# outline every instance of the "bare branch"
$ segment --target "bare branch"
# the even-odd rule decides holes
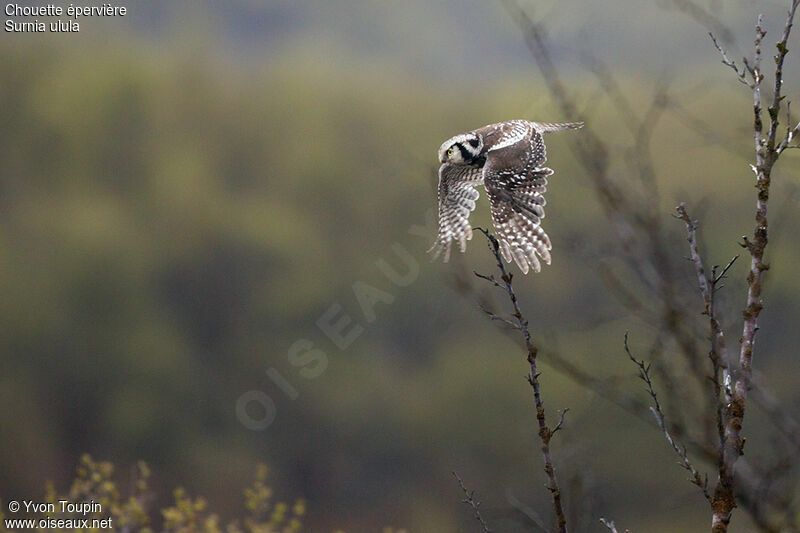
[[[512,329],[519,330],[519,325],[503,317],[498,316],[493,312],[485,307],[484,305],[479,303],[480,308],[490,319],[501,322],[507,326]]]
[[[781,95],[783,84],[783,66],[785,58],[788,53],[788,49],[787,45],[793,24],[793,20],[797,9],[800,4],[800,0],[793,0],[788,11],[783,33],[780,41],[776,45],[778,52],[775,57],[776,64],[772,105],[768,109],[770,117],[770,124],[767,148],[774,152],[775,148],[775,142],[779,123],[778,121],[781,102],[783,98]],[[774,153],[773,163],[779,153]]]
[[[800,134],[800,122],[793,129],[792,127],[791,102],[787,102],[787,127],[785,137],[776,148],[776,153],[779,154],[788,149],[795,149],[800,148],[800,144],[796,145],[791,144],[794,139]]]
[[[760,14],[756,26],[755,51],[752,66],[748,66],[752,80],[751,86],[753,94],[755,164],[751,165],[756,177],[757,198],[756,209],[756,224],[752,241],[745,238],[744,245],[751,257],[750,271],[747,278],[748,284],[747,302],[743,314],[744,320],[739,359],[739,372],[734,381],[724,415],[723,458],[719,465],[719,476],[712,503],[714,513],[712,519],[712,532],[719,533],[726,532],[733,509],[736,505],[733,482],[736,463],[743,452],[744,440],[741,435],[747,394],[752,382],[752,362],[758,317],[763,307],[762,296],[762,275],[769,267],[764,262],[764,254],[767,243],[767,211],[772,169],[780,154],[780,145],[775,147],[780,107],[784,60],[788,51],[787,44],[799,0],[793,0],[789,9],[781,40],[776,45],[778,52],[775,56],[775,81],[772,102],[768,108],[769,122],[766,139],[764,139],[761,86],[764,77],[761,71],[761,43],[766,33],[762,27],[762,18]]]
[[[712,286],[717,284],[720,281],[725,278],[727,272],[739,257],[739,255],[735,255],[729,262],[718,275],[714,274],[711,281]]]
[[[474,499],[474,491],[469,491],[464,484],[462,479],[457,472],[453,471],[452,473],[458,482],[460,487],[465,495],[465,499],[461,501],[467,504],[472,508],[474,517],[481,525],[484,533],[491,533],[491,531],[481,515],[479,509],[481,502]]]
[[[725,428],[728,423],[726,406],[730,403],[730,387],[729,361],[724,334],[716,316],[714,297],[717,289],[716,284],[724,278],[725,274],[735,261],[738,255],[730,261],[719,275],[716,274],[716,265],[712,269],[711,280],[707,278],[697,244],[696,235],[697,223],[690,218],[686,210],[685,204],[681,203],[677,208],[678,216],[685,223],[691,258],[695,266],[700,290],[705,306],[703,313],[709,317],[711,348],[709,352],[713,372],[711,381],[716,405],[715,410],[718,441],[718,450],[716,462],[719,467],[718,477],[723,478],[727,475],[727,470],[723,467],[724,459]]]
[[[550,433],[551,437],[558,431],[561,429],[564,423],[566,414],[569,410],[569,408],[565,408],[559,411],[559,420],[557,424]]]
[[[530,374],[526,377],[533,390],[536,409],[536,415],[539,427],[539,434],[542,444],[541,448],[544,462],[544,469],[549,481],[547,488],[552,494],[553,505],[559,533],[567,533],[566,519],[561,500],[561,491],[558,484],[550,451],[550,441],[554,431],[547,426],[539,382],[539,373],[537,369],[537,362],[538,348],[532,339],[527,320],[521,312],[517,298],[512,285],[512,275],[506,269],[501,256],[497,239],[485,229],[478,228],[487,238],[490,251],[494,255],[498,269],[500,270],[502,283],[512,305],[513,309],[512,317],[516,320],[515,326],[522,334],[527,352],[527,359],[530,369]],[[561,420],[556,428],[560,427],[565,411],[561,415]],[[487,279],[487,276],[477,275],[482,279]],[[488,282],[493,283],[493,278],[488,278]]]
[[[761,69],[761,44],[766,33],[762,27],[762,15],[758,17],[752,64],[745,60],[745,66],[751,77],[750,87],[753,93],[753,122],[755,162],[751,167],[756,177],[757,198],[756,209],[756,224],[752,241],[745,237],[743,245],[748,251],[751,257],[750,271],[747,278],[748,284],[747,302],[743,314],[744,320],[739,359],[739,371],[730,389],[725,385],[725,393],[729,395],[723,415],[724,427],[722,437],[722,459],[719,463],[719,475],[712,502],[712,532],[719,533],[726,532],[736,501],[734,494],[734,474],[736,464],[743,452],[744,440],[741,435],[747,395],[752,383],[752,363],[755,335],[758,329],[757,320],[764,304],[761,299],[762,287],[762,275],[769,267],[764,262],[764,254],[767,243],[767,210],[772,169],[780,154],[789,143],[786,139],[776,146],[779,112],[782,99],[783,67],[785,57],[788,52],[787,44],[796,11],[800,0],[793,0],[789,8],[781,40],[776,45],[778,52],[775,56],[775,82],[772,101],[768,108],[769,122],[766,139],[764,139],[761,86],[763,76]],[[792,135],[791,130],[787,135],[788,140]],[[740,79],[744,76],[737,69]]]
[[[696,222],[689,217],[686,210],[685,203],[681,203],[676,209],[679,218],[685,223],[687,232],[687,239],[689,243],[691,258],[697,273],[699,288],[705,304],[705,308],[702,314],[709,314],[709,310],[711,298],[711,292],[705,270],[699,252],[696,239]]]
[[[729,59],[725,51],[719,43],[713,33],[709,32],[709,35],[715,47],[721,55],[722,59],[722,63],[734,70],[739,81],[751,88],[754,86],[746,79],[746,70],[744,67],[740,69],[733,61]],[[746,65],[748,61],[744,60]]]
[[[636,359],[631,352],[628,343],[628,335],[626,331],[624,338],[624,347],[627,354],[631,360],[639,368],[639,377],[646,383],[648,392],[652,399],[653,405],[650,409],[659,427],[664,434],[665,438],[678,456],[681,462],[681,466],[691,473],[690,481],[700,488],[706,499],[710,501],[711,497],[708,491],[708,483],[707,476],[703,477],[696,469],[687,455],[686,448],[678,445],[673,438],[666,426],[665,416],[663,412],[652,382],[650,375],[650,365]]]

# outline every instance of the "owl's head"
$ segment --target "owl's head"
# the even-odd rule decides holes
[[[439,150],[439,161],[442,163],[451,163],[468,165],[479,159],[481,151],[483,147],[483,142],[477,134],[473,133],[467,133],[455,136],[443,143]]]

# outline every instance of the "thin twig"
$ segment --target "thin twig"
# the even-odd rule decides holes
[[[569,410],[569,408],[565,408],[559,411],[559,420],[555,427],[552,430],[550,434],[551,436],[561,429],[565,421],[565,416],[566,414]]]
[[[615,525],[614,521],[607,520],[604,518],[600,518],[600,522],[613,533],[618,533],[618,531]],[[629,530],[626,529],[626,533],[629,533]]]
[[[702,262],[699,252],[696,239],[696,222],[689,217],[686,210],[685,203],[681,203],[676,209],[679,218],[685,223],[691,256],[690,258],[694,264],[698,279],[699,288],[705,304],[705,308],[702,314],[709,314],[709,310],[711,297],[711,292],[708,279],[705,273],[705,269]]]
[[[776,148],[776,153],[779,154],[787,149],[795,149],[800,148],[800,144],[796,145],[791,145],[792,141],[800,134],[800,121],[793,129],[792,127],[791,102],[787,102],[787,127],[785,137]]]
[[[691,473],[690,481],[700,488],[706,499],[710,501],[711,497],[708,491],[708,483],[707,476],[702,476],[693,465],[687,454],[686,448],[678,445],[667,428],[665,417],[656,393],[654,387],[650,374],[650,365],[636,359],[630,350],[628,343],[628,333],[626,332],[624,339],[624,347],[628,356],[639,369],[639,378],[646,383],[648,392],[651,397],[653,404],[650,409],[659,427],[664,434],[665,438],[678,456],[681,462],[681,466]]]
[[[739,257],[737,253],[729,262],[718,275],[712,276],[711,285],[715,285],[724,278],[727,272],[734,263]]]
[[[718,284],[738,257],[737,255],[727,264],[720,274],[716,273],[717,266],[712,267],[712,273],[710,279],[706,275],[704,266],[698,248],[696,236],[697,222],[689,217],[685,204],[681,203],[676,209],[678,217],[685,223],[691,258],[694,264],[698,280],[699,289],[703,298],[705,307],[703,313],[709,317],[709,321],[711,344],[709,355],[712,365],[712,376],[711,380],[716,404],[716,421],[718,440],[718,450],[717,465],[722,465],[724,458],[724,445],[725,441],[724,428],[728,422],[726,406],[730,403],[730,388],[729,359],[724,334],[716,315],[715,304],[715,296]]]
[[[720,54],[722,63],[734,70],[739,81],[751,88],[754,86],[746,79],[746,70],[744,67],[740,69],[735,62],[729,59],[723,47],[719,43],[717,39],[713,33],[709,31],[709,35],[715,47]]]
[[[482,304],[478,303],[480,308],[490,319],[501,322],[510,328],[518,330],[519,329],[519,325],[505,318],[495,314],[495,313],[488,309]]]
[[[507,271],[501,256],[497,239],[486,230],[482,228],[478,228],[487,238],[490,251],[494,256],[501,274],[500,279],[512,305],[513,309],[512,317],[516,320],[515,326],[521,332],[524,339],[530,371],[527,379],[533,390],[540,438],[542,443],[541,447],[544,463],[544,469],[549,481],[547,487],[551,494],[559,533],[567,533],[566,518],[561,499],[561,491],[559,487],[550,451],[550,441],[553,434],[562,424],[566,410],[562,411],[559,423],[553,431],[547,426],[545,412],[541,395],[537,365],[538,348],[532,339],[527,320],[522,313],[515,293],[512,284],[513,275]],[[476,274],[479,278],[487,280],[491,283],[498,283],[494,277]]]
[[[474,499],[474,491],[469,491],[464,484],[462,479],[457,472],[453,471],[452,473],[457,480],[461,488],[465,495],[465,499],[461,501],[472,508],[474,517],[481,525],[484,533],[491,533],[491,531],[481,515],[479,509],[481,502]]]

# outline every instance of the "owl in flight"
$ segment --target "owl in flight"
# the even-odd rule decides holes
[[[438,191],[439,207],[439,228],[437,240],[429,251],[434,251],[434,259],[444,252],[444,262],[449,260],[451,241],[457,241],[461,252],[465,251],[466,241],[472,239],[472,229],[468,218],[479,196],[476,186],[483,185],[489,197],[491,216],[502,255],[507,262],[515,261],[525,274],[531,269],[538,273],[541,269],[540,259],[550,265],[551,241],[540,225],[544,212],[547,177],[553,174],[553,170],[545,166],[546,150],[543,138],[544,133],[582,128],[583,122],[558,124],[514,120],[487,126],[453,137],[442,144],[438,152],[440,162]]]

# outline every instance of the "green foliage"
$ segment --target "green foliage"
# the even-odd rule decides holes
[[[291,504],[275,500],[272,489],[266,484],[268,470],[266,465],[259,464],[256,469],[255,479],[252,485],[244,490],[244,501],[247,512],[245,517],[221,525],[219,516],[209,510],[207,501],[202,497],[192,498],[183,487],[173,491],[174,503],[159,511],[149,504],[156,497],[148,487],[149,468],[143,461],[137,464],[130,494],[124,494],[120,487],[125,484],[114,481],[114,466],[109,462],[97,462],[88,455],[83,455],[76,471],[76,476],[66,493],[59,493],[50,482],[46,488],[44,502],[55,504],[56,511],[35,518],[74,519],[111,519],[114,530],[130,532],[152,533],[154,525],[162,524],[158,531],[169,533],[295,533],[302,531],[306,507],[305,500],[299,499]],[[61,499],[70,502],[95,502],[100,504],[99,512],[85,513],[73,513],[61,512],[58,503]],[[103,531],[98,528],[90,528],[85,531]],[[4,517],[0,511],[0,521]]]

